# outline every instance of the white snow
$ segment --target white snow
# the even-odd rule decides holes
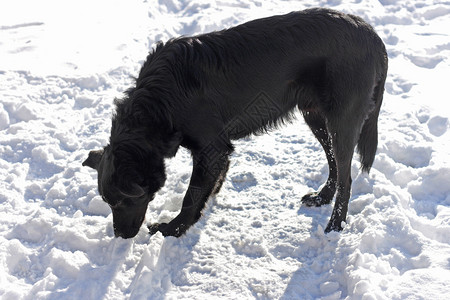
[[[251,0],[208,1],[198,0],[139,1],[135,0],[62,1],[2,0],[0,4],[0,299],[380,299],[448,299],[450,294],[450,111],[449,85],[450,71],[450,3],[445,1],[337,0],[269,1]],[[329,7],[359,15],[372,24],[387,45],[390,69],[379,124],[379,149],[370,175],[360,173],[356,154],[353,163],[353,187],[347,223],[342,233],[324,234],[323,228],[327,223],[332,207],[309,208],[301,205],[300,200],[305,193],[318,189],[326,180],[328,169],[323,151],[301,119],[268,135],[238,141],[230,170],[220,194],[210,200],[201,220],[181,238],[164,238],[159,233],[151,237],[144,225],[134,239],[114,238],[110,210],[97,193],[96,172],[80,165],[89,151],[104,146],[108,141],[113,99],[130,86],[149,50],[159,40],[222,29],[257,18],[315,6]],[[168,221],[177,214],[189,181],[191,163],[188,151],[180,150],[175,158],[167,162],[168,181],[147,210],[147,222]]]

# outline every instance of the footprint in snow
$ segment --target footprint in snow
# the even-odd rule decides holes
[[[253,174],[249,172],[245,173],[244,173],[236,175],[231,177],[231,182],[236,191],[242,191],[256,185],[258,183],[257,182]]]
[[[429,57],[425,56],[407,55],[406,57],[414,64],[417,66],[422,68],[433,69],[441,62],[445,59],[444,57],[437,55],[439,56],[433,56]]]
[[[446,133],[446,132],[450,125],[448,118],[443,117],[439,116],[435,116],[429,120],[427,124],[429,129],[430,133],[437,137],[441,136]]]
[[[427,20],[430,20],[450,14],[450,8],[445,7],[441,6],[437,6],[429,9],[423,13],[423,17]]]
[[[401,78],[396,77],[398,78],[395,78],[391,81],[387,82],[385,86],[386,90],[386,92],[392,95],[399,95],[408,93],[412,88],[412,87],[417,84],[409,82],[408,82]]]

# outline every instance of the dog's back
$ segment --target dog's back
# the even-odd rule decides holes
[[[153,55],[172,64],[171,69],[166,68],[172,76],[176,75],[177,86],[169,89],[179,89],[178,95],[183,94],[187,99],[169,98],[164,101],[173,101],[173,112],[180,128],[188,128],[202,117],[203,124],[213,124],[220,117],[222,124],[220,130],[230,128],[230,138],[235,139],[270,128],[290,115],[292,108],[297,106],[304,111],[319,111],[332,114],[334,110],[346,105],[341,101],[351,101],[346,99],[336,99],[333,93],[340,93],[332,90],[334,86],[344,86],[349,89],[365,91],[372,88],[385,72],[386,66],[384,45],[371,27],[360,18],[326,9],[311,9],[252,21],[227,30],[191,37],[185,37],[169,41]],[[258,120],[253,119],[244,129],[229,125],[245,114],[266,110],[268,104],[275,106]],[[366,112],[375,106],[369,94],[358,99]],[[149,80],[150,89],[156,83]],[[164,72],[158,71],[159,76],[164,76]],[[207,108],[208,114],[200,113]],[[158,79],[156,85],[165,80]]]

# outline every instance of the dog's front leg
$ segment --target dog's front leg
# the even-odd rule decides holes
[[[185,233],[191,225],[197,222],[201,216],[201,212],[204,207],[207,200],[221,176],[224,176],[224,172],[227,168],[229,161],[228,156],[231,151],[221,151],[215,146],[210,149],[206,149],[198,153],[194,153],[193,158],[193,171],[188,189],[184,198],[181,211],[177,217],[168,223],[163,223],[153,224],[149,226],[150,234],[153,234],[159,231],[165,236],[173,236],[178,237]]]

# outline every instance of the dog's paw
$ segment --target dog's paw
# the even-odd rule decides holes
[[[306,195],[302,197],[301,202],[307,206],[310,207],[314,207],[312,206],[318,207],[328,203],[330,202],[326,200],[321,197],[318,192],[314,192],[312,193],[306,194]]]
[[[146,227],[149,229],[149,234],[152,235],[156,234],[159,230],[160,232],[160,226],[166,223],[153,223],[155,224],[151,224]]]
[[[332,220],[330,220],[325,230],[325,233],[329,233],[333,231],[338,232],[342,231],[343,230],[343,226],[341,225],[345,222],[335,222]]]
[[[150,236],[151,235],[155,235],[158,231],[161,232],[164,237],[170,236],[179,237],[184,234],[187,228],[182,224],[177,225],[169,223],[156,223],[148,226]]]

